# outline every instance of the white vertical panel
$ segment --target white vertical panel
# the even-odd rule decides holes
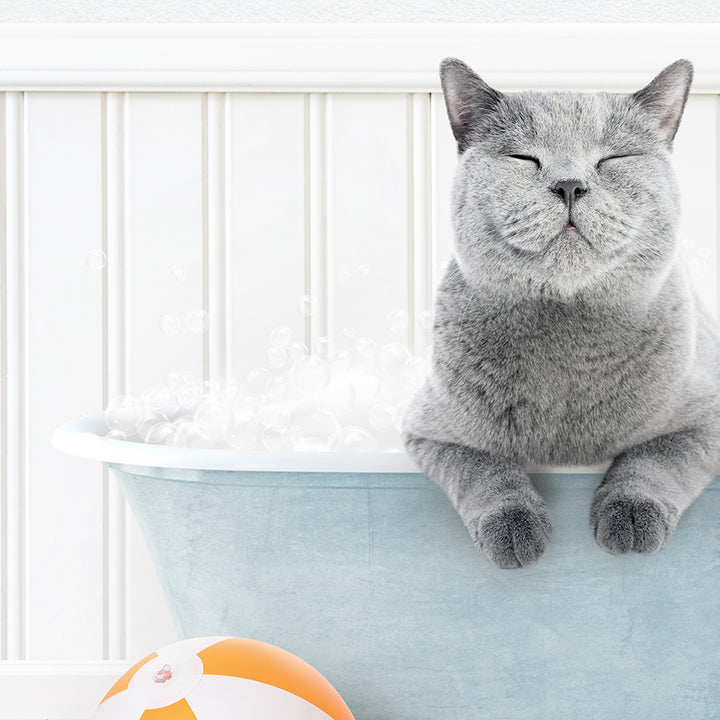
[[[692,279],[701,299],[709,310],[717,317],[718,305],[718,249],[718,147],[717,128],[719,122],[717,96],[707,95],[690,95],[674,144],[674,162],[681,195],[681,219],[679,233]]]
[[[226,252],[227,240],[226,234],[228,205],[226,176],[227,172],[225,131],[228,108],[227,94],[210,93],[207,97],[205,105],[204,122],[205,126],[204,155],[205,196],[204,203],[206,243],[208,251],[206,285],[209,324],[207,350],[207,371],[210,379],[219,380],[228,374],[229,360],[228,353],[231,317],[228,300],[228,278],[230,266]]]
[[[433,212],[432,216],[433,250],[432,268],[433,274],[433,295],[437,288],[452,252],[453,235],[451,213],[451,197],[453,180],[457,163],[457,146],[450,127],[442,93],[431,93],[432,175],[432,202]]]
[[[299,301],[305,292],[305,101],[302,94],[231,94],[228,132],[231,221],[228,236],[232,281],[229,289],[232,307],[231,374],[242,379],[250,368],[265,365],[270,333],[276,326],[289,326],[298,339],[304,339],[305,318],[299,313]]]
[[[107,260],[105,279],[106,308],[105,319],[105,405],[109,399],[125,394],[125,261],[124,255],[125,171],[124,115],[126,106],[124,94],[109,93],[105,96],[103,141],[104,157],[104,211],[105,249]],[[104,573],[105,615],[103,647],[105,659],[122,659],[126,657],[126,576],[127,572],[126,551],[126,502],[117,482],[109,476],[109,471],[104,469],[105,510],[104,515],[105,534]]]
[[[26,323],[25,270],[25,198],[24,187],[25,165],[24,148],[25,126],[25,103],[23,93],[4,93],[4,263],[3,271],[4,361],[7,376],[3,400],[5,404],[3,461],[3,540],[3,657],[10,660],[24,659],[26,652],[26,569],[25,564],[26,500],[26,428],[27,382],[25,337]]]
[[[406,94],[336,94],[330,96],[331,108],[328,136],[330,147],[328,186],[328,322],[330,335],[340,336],[344,327],[351,327],[361,336],[370,337],[379,344],[392,341],[407,343],[407,332],[394,335],[387,326],[387,315],[394,310],[409,311],[409,250],[408,205],[408,103]]]
[[[191,332],[186,319],[191,312],[204,310],[203,203],[203,97],[198,94],[179,94],[132,93],[127,96],[126,118],[127,202],[125,249],[126,257],[128,392],[136,394],[164,380],[170,371],[189,373],[201,380],[205,334]],[[175,316],[181,321],[177,334],[164,334],[160,322],[164,316]],[[175,266],[182,271],[180,280],[173,270]]]
[[[419,354],[431,343],[430,327],[422,318],[422,314],[430,311],[432,306],[432,231],[431,131],[430,112],[431,108],[430,93],[411,95],[412,107],[410,141],[412,145],[410,158],[412,167],[411,175],[412,231],[412,289],[410,321],[410,348]]]
[[[0,96],[0,177],[3,181],[0,185],[0,661],[7,657],[7,483],[7,357],[8,353],[7,326],[7,282],[6,278],[7,266],[6,204],[5,195],[7,185],[6,168],[6,107],[6,97],[3,92]]]
[[[124,226],[126,329],[126,391],[134,395],[164,380],[169,372],[178,371],[202,380],[205,334],[191,332],[186,321],[191,312],[204,310],[203,282],[205,275],[203,201],[203,97],[199,94],[131,94],[125,97],[125,221]],[[145,651],[147,647],[173,640],[175,633],[149,555],[134,518],[129,517],[127,527],[128,596],[127,651],[131,658]],[[160,319],[168,314],[181,320],[178,334],[167,335],[161,330]]]
[[[55,427],[69,418],[90,412],[102,404],[103,388],[102,324],[103,320],[102,270],[85,264],[87,253],[102,248],[102,205],[101,96],[96,93],[31,93],[26,97],[26,175],[27,209],[26,242],[27,352],[31,379],[27,408],[27,495],[29,518],[27,537],[27,570],[28,656],[33,659],[102,658],[103,616],[102,467],[51,449],[49,439]],[[56,632],[61,622],[64,633]]]

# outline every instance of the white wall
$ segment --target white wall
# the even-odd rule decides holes
[[[695,60],[697,78],[675,146],[676,166],[683,197],[682,234],[699,291],[716,316],[718,307],[718,172],[720,153],[720,28],[552,26],[537,27],[226,27],[0,27],[0,437],[1,507],[0,518],[0,720],[77,720],[86,716],[125,664],[175,637],[142,539],[114,482],[96,463],[62,455],[48,445],[52,428],[67,419],[100,409],[111,395],[140,392],[174,369],[205,376],[242,373],[260,361],[272,327],[288,323],[309,339],[352,325],[377,339],[386,336],[385,316],[393,309],[406,309],[414,321],[428,306],[451,243],[447,199],[456,157],[437,78],[437,61],[449,53],[465,59],[501,90],[550,87],[629,92],[648,82],[664,65],[681,56]],[[209,311],[209,332],[166,335],[158,327],[161,315]],[[296,311],[298,297],[309,292],[319,298],[320,310],[308,323]],[[86,254],[101,248],[108,258],[104,268],[88,268]],[[402,339],[417,346],[427,341],[415,325]],[[567,57],[581,50],[581,61],[568,68]],[[182,281],[171,270],[178,263],[186,272]]]
[[[54,0],[15,0],[0,5],[0,22],[108,22],[277,23],[358,23],[434,23],[527,22],[550,23],[585,22],[720,22],[720,8],[715,0],[687,0],[681,3],[671,0],[636,0],[631,3],[620,0],[588,1],[566,0],[397,0],[390,2],[375,0],[360,3],[349,0],[245,0],[168,0],[154,3],[143,0],[64,0],[61,4]]]

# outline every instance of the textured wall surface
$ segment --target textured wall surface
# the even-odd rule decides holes
[[[672,0],[638,0],[630,5],[622,0],[592,0],[588,2],[573,0],[461,0],[397,0],[391,3],[376,0],[360,3],[349,0],[234,0],[166,0],[161,3],[149,3],[144,0],[69,0],[59,3],[54,0],[4,0],[0,5],[0,22],[221,22],[234,23],[255,22],[292,23],[321,22],[441,23],[525,22],[720,22],[720,4],[715,0],[687,0],[683,4]]]

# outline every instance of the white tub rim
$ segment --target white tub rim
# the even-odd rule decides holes
[[[380,473],[420,473],[419,467],[405,452],[355,453],[295,451],[244,451],[229,449],[206,449],[180,448],[106,438],[107,429],[104,412],[97,412],[65,422],[54,431],[51,442],[55,448],[68,454],[109,463],[137,466],[201,470],[236,471],[299,472]]]

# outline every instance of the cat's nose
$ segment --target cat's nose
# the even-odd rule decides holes
[[[571,209],[572,205],[579,197],[587,192],[587,186],[580,179],[570,179],[556,182],[549,190],[561,196],[567,207]]]

